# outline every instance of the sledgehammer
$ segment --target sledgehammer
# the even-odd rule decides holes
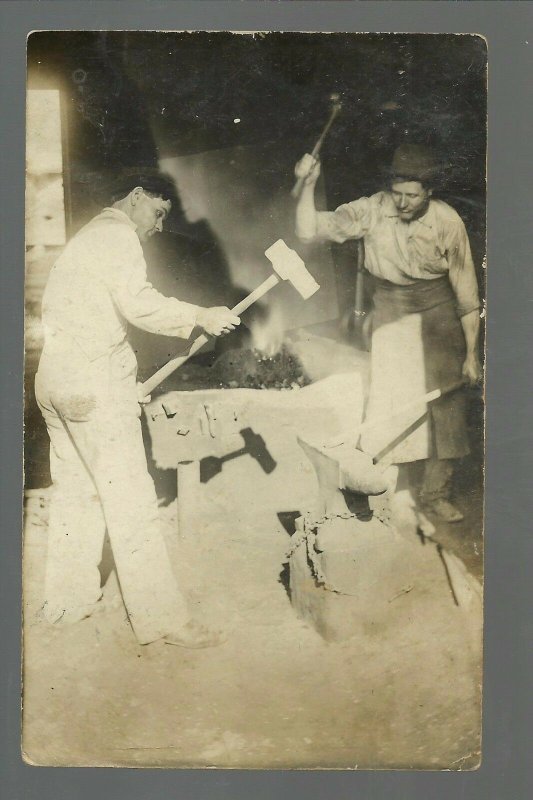
[[[372,454],[374,465],[378,462],[394,448],[425,420],[427,412],[426,405],[464,387],[465,383],[462,379],[439,389],[432,390],[397,408],[393,414],[366,420],[362,422],[351,432],[349,439],[356,449],[361,449],[359,444],[360,438],[370,430],[385,425],[390,425],[397,418],[410,412],[415,412],[415,417],[401,432],[380,451]],[[331,439],[323,447],[333,449],[344,445],[348,439],[346,435]]]
[[[304,299],[310,298],[320,287],[308,271],[303,261],[297,253],[288,247],[284,241],[279,239],[265,251],[265,255],[271,261],[274,272],[244,299],[231,309],[234,314],[238,316],[284,279],[289,281]],[[177,356],[169,361],[141,385],[141,393],[147,397],[158,385],[204,346],[210,338],[205,335],[201,335],[194,341],[186,354]]]

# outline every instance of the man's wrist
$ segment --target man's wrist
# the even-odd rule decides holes
[[[308,194],[314,194],[315,188],[317,183],[317,179],[311,178],[305,178],[303,183],[302,192],[306,192]]]
[[[208,310],[202,307],[199,307],[197,313],[196,312],[195,326],[197,327],[204,328],[205,320],[205,311]]]

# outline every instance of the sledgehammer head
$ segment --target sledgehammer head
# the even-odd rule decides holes
[[[307,269],[304,262],[296,252],[288,247],[284,241],[280,239],[268,248],[265,252],[265,254],[272,264],[274,270],[281,279],[290,281],[294,287],[304,299],[310,298],[320,287],[313,277]]]

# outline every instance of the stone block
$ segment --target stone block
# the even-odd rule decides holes
[[[307,540],[302,540],[289,559],[291,603],[298,616],[310,624],[326,641],[340,641],[356,637],[386,637],[403,628],[410,630],[419,626],[421,636],[423,630],[448,637],[450,626],[459,624],[464,640],[475,649],[479,646],[481,626],[481,595],[476,581],[465,570],[449,573],[448,562],[437,545],[427,540],[425,544],[417,537],[407,538],[375,520],[376,524],[345,520],[353,525],[351,545],[345,529],[342,536],[330,534],[315,540],[310,559]],[[461,601],[466,595],[472,599],[468,604]],[[364,525],[371,526],[360,532]],[[317,579],[317,568],[321,575]]]

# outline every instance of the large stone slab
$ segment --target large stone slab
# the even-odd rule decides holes
[[[287,391],[240,389],[219,389],[172,392],[162,395],[144,408],[151,440],[152,458],[160,469],[175,469],[178,462],[192,457],[187,437],[205,437],[214,454],[224,456],[224,442],[219,442],[227,435],[234,435],[244,428],[250,428],[265,438],[274,458],[290,458],[295,470],[306,460],[296,442],[296,436],[309,436],[318,431],[323,438],[339,436],[343,431],[355,429],[362,419],[364,397],[361,376],[355,371],[330,376],[306,387]],[[212,436],[205,422],[207,405],[210,417],[215,417],[221,423]],[[198,444],[198,458],[203,458],[207,453],[204,444]]]
[[[436,636],[453,648],[466,648],[473,664],[479,664],[482,618],[481,587],[464,568],[459,560],[428,539],[398,533],[395,529],[377,522],[363,523],[351,519],[342,521],[346,529],[342,535],[334,535],[320,541],[320,533],[314,543],[303,540],[290,557],[290,576],[291,602],[297,614],[311,625],[328,641],[340,641],[352,638],[392,639],[398,630],[410,630],[414,636]]]

